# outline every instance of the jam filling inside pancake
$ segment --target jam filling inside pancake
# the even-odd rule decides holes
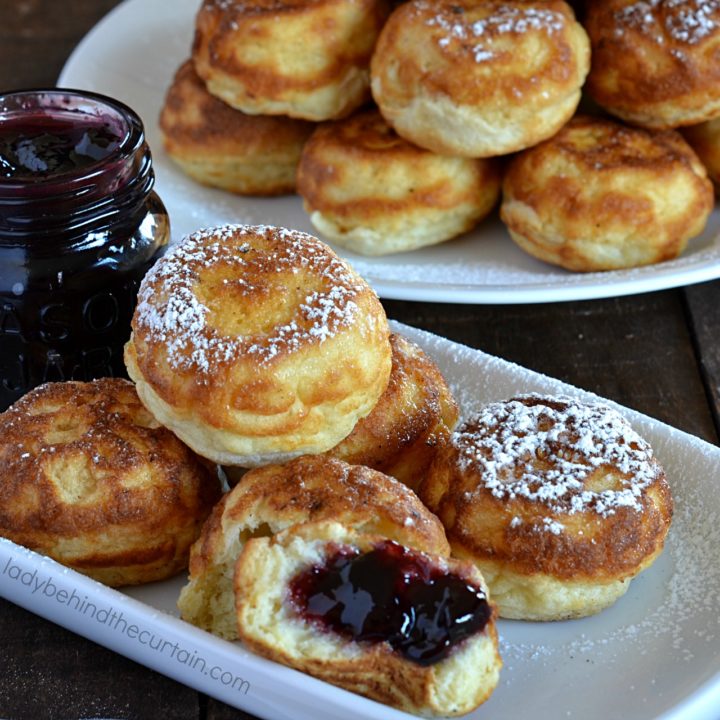
[[[464,639],[483,630],[491,617],[491,609],[484,591],[455,574],[432,565],[426,556],[408,549],[388,539],[366,553],[344,546],[331,553],[324,563],[315,565],[299,573],[291,582],[290,593],[291,603],[303,618],[325,629],[357,641],[386,642],[407,659],[422,666],[429,666],[442,660]]]

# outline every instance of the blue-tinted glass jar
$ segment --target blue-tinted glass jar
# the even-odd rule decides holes
[[[129,335],[139,284],[146,271],[163,252],[170,238],[167,210],[153,190],[154,172],[140,117],[124,104],[98,94],[66,90],[36,90],[0,94],[0,410],[42,382],[124,375],[123,346]]]

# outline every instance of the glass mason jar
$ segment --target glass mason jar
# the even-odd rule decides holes
[[[43,382],[125,375],[122,349],[129,335],[140,280],[169,243],[169,223],[166,209],[153,190],[154,174],[141,120],[130,108],[115,100],[92,93],[57,89],[14,92],[0,95],[0,411],[30,389]]]

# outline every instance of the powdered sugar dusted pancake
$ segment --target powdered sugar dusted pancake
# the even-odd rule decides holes
[[[133,323],[133,334],[126,348],[127,369],[137,384],[140,397],[157,418],[202,455],[222,464],[253,466],[329,449],[340,441],[372,409],[388,383],[391,363],[388,322],[376,294],[351,268],[320,241],[304,233],[266,226],[226,226],[194,233],[155,265],[143,282]]]
[[[543,620],[583,616],[604,609],[625,592],[632,577],[651,564],[662,548],[672,515],[672,501],[663,471],[648,445],[617,412],[603,405],[586,404],[570,399],[528,395],[489,405],[464,423],[453,436],[453,444],[439,455],[420,491],[421,498],[444,522],[454,553],[474,560],[488,581],[493,599],[498,603],[502,617]]]

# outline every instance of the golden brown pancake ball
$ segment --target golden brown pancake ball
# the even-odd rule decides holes
[[[516,156],[510,164],[504,179],[501,215],[513,239],[521,248],[540,260],[575,271],[597,271],[641,266],[675,258],[684,250],[689,239],[702,232],[713,206],[713,190],[705,169],[681,135],[674,131],[651,131],[627,127],[613,121],[587,117],[576,117],[553,138]]]
[[[390,337],[392,352],[392,366],[388,386],[370,413],[359,421],[348,436],[325,454],[352,464],[366,466],[396,478],[414,490],[429,467],[440,446],[446,442],[457,422],[459,410],[450,389],[436,364],[419,346],[394,332]],[[224,467],[230,486],[236,485],[247,471],[238,467]]]
[[[318,127],[304,148],[298,170],[297,187],[313,225],[327,238],[351,250],[366,255],[382,255],[440,243],[471,229],[495,207],[500,190],[500,168],[496,161],[442,156],[416,146],[397,135],[376,110],[367,110],[344,120]]]
[[[197,16],[193,54],[196,69],[210,92],[232,106],[249,114],[283,115],[316,121],[344,117],[369,99],[369,61],[377,36],[389,12],[388,0],[204,0]]]
[[[271,536],[290,527],[307,523],[334,520],[362,532],[383,534],[405,546],[441,556],[448,556],[450,551],[441,523],[423,505],[414,493],[401,483],[381,473],[362,466],[352,466],[339,460],[322,456],[304,456],[283,465],[273,465],[250,470],[213,510],[191,552],[189,582],[182,590],[178,603],[183,619],[224,638],[237,639],[232,582],[234,566],[241,551],[250,538]]]
[[[706,169],[717,190],[720,185],[720,117],[700,124],[682,128],[682,134],[696,153]]]
[[[255,653],[409,713],[430,716],[452,716],[466,714],[486,700],[497,685],[501,665],[492,605],[487,602],[487,589],[481,575],[472,564],[410,551],[393,545],[394,554],[380,555],[384,562],[376,569],[391,583],[397,571],[391,562],[408,562],[407,558],[419,558],[423,570],[435,580],[417,592],[432,596],[433,586],[449,577],[463,584],[466,598],[472,597],[477,604],[464,600],[465,624],[477,618],[475,630],[456,644],[452,643],[446,656],[422,663],[407,657],[382,636],[359,642],[338,632],[320,627],[302,615],[294,588],[295,578],[307,576],[311,569],[334,564],[340,547],[344,553],[357,556],[362,564],[389,547],[385,536],[359,533],[334,521],[297,526],[271,538],[250,539],[237,562],[234,579],[239,634],[243,644]],[[426,629],[427,607],[434,599],[411,603],[405,615],[405,629],[412,649],[430,655],[434,638]],[[364,587],[349,598],[344,585],[320,593],[323,603],[343,609],[342,619],[351,627],[363,616]],[[444,618],[458,613],[451,602],[437,602],[433,609]],[[356,571],[360,584],[369,572],[361,565]],[[388,622],[386,613],[378,626],[384,630]],[[414,610],[419,620],[408,620]],[[362,626],[372,624],[372,613]],[[477,607],[476,615],[469,609]],[[312,608],[318,603],[313,597]]]
[[[576,20],[571,8],[563,1],[527,2],[488,0],[411,0],[395,10],[383,29],[371,63],[372,93],[383,115],[401,136],[436,153],[469,157],[490,157],[518,151],[553,135],[573,114],[580,99],[580,90],[589,69],[589,43],[584,30]]]
[[[458,407],[438,367],[417,345],[397,334],[391,334],[390,339],[393,353],[390,380],[387,388],[369,415],[359,421],[349,436],[326,453],[352,464],[368,466],[394,477],[415,490],[438,450],[448,439],[458,419]]]
[[[33,390],[0,415],[0,474],[0,535],[38,552],[110,586],[132,585],[166,579],[187,567],[190,545],[197,539],[203,523],[221,493],[217,472],[196,456],[169,431],[159,425],[141,403],[130,381],[109,378],[86,382],[49,383]]]
[[[586,25],[592,43],[592,66],[587,85],[588,91],[603,108],[627,121],[647,128],[664,129],[699,123],[720,115],[720,4],[712,0],[606,0],[588,3]]]
[[[626,591],[632,578],[652,563],[660,553],[672,518],[673,504],[664,473],[650,447],[615,410],[601,404],[585,403],[568,398],[525,395],[502,402],[491,403],[461,425],[453,436],[453,443],[440,452],[419,492],[422,499],[443,521],[455,556],[473,560],[484,575],[501,617],[532,620],[553,620],[590,615],[610,605]]]
[[[315,126],[309,122],[288,118],[246,114],[232,108],[208,93],[190,61],[186,61],[178,70],[168,91],[160,116],[160,125],[165,149],[174,162],[189,176],[202,184],[245,195],[275,195],[294,192],[297,166],[303,146]]]
[[[392,365],[387,318],[374,290],[324,244],[308,234],[276,227],[231,225],[199,231],[174,248],[149,271],[141,286],[125,358],[129,373],[137,385],[139,396],[154,415],[199,454],[223,465],[255,466],[330,449],[350,433],[358,420],[370,412],[387,386]]]

